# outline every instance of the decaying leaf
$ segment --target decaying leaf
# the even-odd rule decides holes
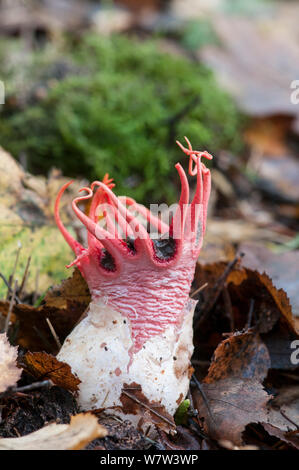
[[[294,428],[280,412],[286,409],[286,403],[275,403],[280,396],[280,391],[274,391],[277,395],[273,401],[261,384],[269,375],[269,371],[275,368],[294,370],[296,366],[291,363],[291,342],[298,337],[289,300],[284,291],[275,287],[267,274],[242,267],[234,267],[229,273],[223,286],[223,291],[207,317],[204,334],[210,334],[214,341],[218,341],[218,346],[214,352],[212,362],[202,385],[204,399],[197,389],[194,393],[194,400],[200,416],[203,420],[203,426],[208,435],[219,440],[229,440],[235,445],[242,445],[243,432],[248,424],[263,422],[278,428],[281,432],[294,431]],[[208,287],[203,290],[199,307],[205,308],[207,301],[214,293],[213,287],[227,267],[227,263],[216,263],[209,265],[199,266],[196,279],[198,285],[208,282]],[[228,338],[221,342],[221,333],[232,324],[234,329],[243,330],[242,332],[229,333]],[[289,410],[290,418],[296,422],[293,405]],[[199,330],[195,339],[200,344],[203,333]],[[216,319],[218,331],[213,331]],[[270,380],[269,385],[273,389]]]
[[[236,333],[220,343],[215,352],[207,375],[202,386],[206,401],[197,389],[194,396],[199,415],[204,419],[204,428],[208,435],[220,440],[225,439],[236,445],[242,445],[242,434],[247,424],[260,421],[263,417],[266,421],[267,410],[266,406],[270,397],[260,384],[266,376],[271,363],[268,351],[258,334],[251,331],[243,333]]]
[[[298,338],[298,334],[289,300],[283,289],[277,289],[267,274],[258,272],[245,267],[234,267],[229,274],[223,286],[224,290],[215,303],[204,324],[196,331],[194,341],[206,355],[211,355],[221,340],[224,332],[235,330],[241,331],[245,328],[252,327],[261,334],[263,340],[267,346],[271,357],[271,366],[276,368],[295,369],[290,359],[291,343]],[[220,262],[206,265],[198,264],[193,287],[195,289],[206,283],[209,285],[201,292],[201,299],[197,308],[199,317],[205,314],[203,309],[209,298],[214,296],[213,286],[222,275],[229,264]]]
[[[169,435],[163,431],[159,431],[159,443],[163,446],[163,450],[182,450],[186,451],[191,450],[201,450],[201,446],[199,441],[196,436],[192,432],[192,431],[185,427],[180,425],[176,427],[176,432],[175,436]]]
[[[87,306],[90,302],[91,298],[89,290],[87,284],[80,273],[80,271],[76,268],[70,278],[63,280],[61,284],[57,286],[53,286],[47,293],[44,300],[48,307],[55,307],[61,309],[70,309],[72,306],[80,304]]]
[[[277,427],[267,423],[262,423],[263,426],[266,431],[272,436],[274,436],[290,445],[295,448],[299,450],[299,430],[286,432]]]
[[[197,390],[194,394],[194,400],[200,416],[204,421],[203,425],[206,433],[210,436],[217,440],[226,439],[237,445],[242,445],[242,434],[247,424],[251,423],[255,423],[267,420],[267,403],[271,397],[267,394],[262,385],[255,380],[249,379],[240,380],[239,378],[233,377],[221,380],[211,383],[203,383],[202,388],[208,402],[209,407],[208,409],[201,395]]]
[[[238,320],[237,328],[241,329],[247,321],[247,315],[251,298],[255,300],[255,313],[258,318],[260,332],[264,333],[271,330],[275,323],[280,319],[291,329],[295,332],[295,329],[291,306],[288,298],[283,289],[277,289],[267,274],[242,267],[237,267],[232,270],[228,276],[226,282],[234,304],[242,303],[244,307],[246,304],[248,308],[241,312],[242,318]],[[227,264],[221,262],[203,266],[198,265],[196,275],[196,279],[200,279],[200,283],[208,282],[209,286],[204,292],[204,295],[209,295],[210,288],[215,284],[215,280],[224,272]]]
[[[90,301],[90,294],[86,283],[78,270],[75,269],[73,275],[69,278],[63,281],[61,285],[52,287],[46,295],[44,300],[39,307],[35,307],[24,304],[16,304],[13,309],[13,319],[18,320],[18,325],[16,341],[21,346],[32,351],[39,351],[44,350],[49,353],[57,353],[57,345],[50,330],[46,319],[49,319],[61,343],[72,329],[88,306]],[[4,301],[0,301],[0,310],[4,315],[8,313],[9,303]]]
[[[283,288],[289,298],[294,316],[299,316],[299,278],[297,274],[299,261],[299,250],[286,252],[277,254],[263,246],[256,244],[247,242],[242,244],[239,248],[245,255],[242,262],[244,266],[253,270],[264,271],[271,277],[273,283],[277,289]]]
[[[83,449],[88,443],[97,438],[102,438],[107,435],[107,431],[102,425],[98,424],[97,418],[90,413],[82,413],[71,417],[71,424],[60,424],[52,423],[37,431],[22,437],[12,438],[0,438],[0,450],[76,450]]]
[[[27,352],[22,360],[22,364],[25,370],[39,380],[44,380],[49,379],[56,385],[71,391],[77,391],[81,380],[71,372],[71,368],[68,364],[59,361],[53,356],[44,352]]]
[[[4,392],[6,389],[15,385],[19,379],[22,371],[18,368],[16,363],[17,359],[17,347],[14,347],[9,344],[6,334],[0,334],[0,393]]]
[[[165,409],[161,404],[162,403],[150,402],[143,393],[141,386],[133,382],[134,383],[124,385],[120,400],[123,406],[123,411],[127,414],[137,415],[140,416],[138,427],[144,429],[148,426],[153,425],[166,432],[172,432],[175,428],[175,423],[173,418]]]
[[[230,377],[234,377],[242,379],[254,379],[261,382],[266,377],[271,364],[270,357],[267,348],[261,339],[259,335],[251,331],[243,333],[237,333],[225,340],[219,345],[214,353],[213,360],[210,366],[207,377],[205,379],[205,383],[212,383],[218,380],[223,380]]]

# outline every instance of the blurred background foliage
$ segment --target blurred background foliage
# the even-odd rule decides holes
[[[195,148],[206,149],[212,153],[225,149],[237,152],[241,149],[240,128],[240,115],[231,97],[218,87],[211,71],[187,57],[162,52],[154,39],[143,41],[118,35],[107,37],[86,33],[79,42],[65,38],[40,50],[25,53],[20,72],[20,62],[11,60],[14,49],[20,57],[23,47],[16,41],[10,40],[3,42],[0,51],[0,74],[8,81],[7,106],[3,107],[0,117],[0,143],[17,158],[26,157],[28,171],[35,173],[46,173],[51,167],[56,166],[69,176],[84,176],[92,180],[102,178],[107,171],[116,180],[118,193],[132,196],[140,202],[175,201],[177,194],[172,183],[176,181],[174,163],[185,158],[175,144],[175,140],[187,135]],[[205,30],[194,35],[191,24],[182,40],[191,47],[206,37]]]

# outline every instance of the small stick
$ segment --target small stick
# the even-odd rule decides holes
[[[280,414],[288,421],[295,426],[298,431],[299,429],[299,425],[297,424],[290,418],[280,409]]]
[[[158,412],[146,404],[142,402],[137,398],[133,395],[130,394],[123,389],[122,392],[129,398],[134,401],[141,406],[142,406],[147,409],[154,414],[164,421],[168,423],[173,429],[174,427],[174,423],[169,420],[169,419],[162,415]]]
[[[35,291],[33,297],[33,304],[34,306],[37,300],[38,294],[37,292],[38,290],[39,276],[39,269],[37,269],[35,280]]]
[[[248,318],[246,326],[246,329],[248,329],[250,328],[252,323],[252,319],[254,307],[255,302],[254,299],[251,298],[250,301],[250,305],[248,314]]]
[[[7,314],[5,322],[4,333],[8,333],[9,326],[11,317],[12,311],[15,301],[15,296],[17,288],[18,283],[17,279],[14,284],[14,287],[12,295],[9,306],[8,314]]]
[[[201,308],[202,314],[200,318],[199,318],[195,327],[195,332],[198,330],[207,318],[210,312],[214,306],[222,290],[227,278],[230,273],[234,268],[236,264],[240,262],[240,259],[245,255],[242,253],[236,256],[234,260],[229,263],[223,273],[216,282],[211,291],[209,296],[203,304]]]
[[[190,298],[195,298],[193,297],[202,291],[202,290],[208,286],[208,283],[207,282],[201,286],[190,294]]]
[[[56,333],[54,328],[49,318],[47,316],[46,321],[47,323],[51,332],[56,343],[59,349],[60,350],[62,346],[58,336]]]
[[[25,269],[22,280],[18,294],[19,294],[19,297],[21,297],[21,295],[26,283],[28,275],[28,272],[31,260],[31,256],[29,256],[27,261]]]
[[[0,394],[0,397],[2,397],[17,393],[27,392],[33,390],[44,387],[48,387],[52,385],[52,384],[51,380],[45,380],[43,381],[35,382],[31,384],[25,386],[19,387],[12,387]]]
[[[4,282],[7,288],[9,289],[10,293],[13,293],[13,289],[12,289],[4,275],[0,272],[0,276]],[[16,303],[21,303],[19,298],[16,294],[15,297]]]
[[[6,300],[8,300],[9,295],[11,286],[12,286],[16,270],[19,258],[20,253],[22,246],[20,242],[18,242],[18,247],[15,260],[14,267],[12,272],[10,276],[9,277],[8,283],[10,288],[8,288],[7,297],[6,295]]]
[[[230,331],[233,332],[235,328],[234,322],[234,318],[233,314],[231,298],[228,291],[227,286],[225,286],[222,291],[222,293],[224,304],[226,314],[230,321]]]
[[[194,374],[193,373],[192,378],[195,383],[195,384],[201,395],[208,412],[209,416],[215,425],[215,421],[212,415],[212,413],[210,409],[209,403],[205,393],[200,383]]]

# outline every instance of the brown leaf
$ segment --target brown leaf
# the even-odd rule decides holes
[[[127,414],[139,415],[140,419],[138,424],[138,428],[144,428],[145,425],[153,425],[166,432],[174,431],[175,427],[175,423],[173,418],[165,409],[161,403],[153,402],[149,401],[142,392],[142,387],[134,382],[133,383],[124,385],[120,399],[123,406],[122,411]]]
[[[176,431],[177,431],[175,436],[170,436],[163,431],[159,431],[159,440],[161,444],[165,447],[165,450],[182,450],[186,451],[191,450],[201,450],[201,446],[200,442],[197,437],[193,434],[191,430],[183,426],[177,426]]]
[[[17,348],[10,345],[7,338],[6,334],[0,334],[0,393],[5,392],[6,389],[15,385],[19,379],[21,375],[21,370],[17,366],[16,362],[17,358]]]
[[[246,379],[241,380],[234,377],[216,381],[213,383],[203,383],[202,388],[208,402],[209,410],[207,407],[200,393],[197,389],[194,394],[194,402],[199,412],[199,416],[204,420],[203,425],[205,432],[214,439],[218,440],[225,439],[230,441],[237,445],[242,445],[242,433],[248,423],[256,423],[262,421],[266,421],[267,415],[267,410],[266,406],[270,397],[263,388],[256,380]]]
[[[299,430],[294,431],[286,432],[270,424],[266,423],[261,423],[266,431],[272,436],[274,436],[290,445],[295,448],[299,450]]]
[[[219,345],[214,353],[213,360],[210,366],[207,377],[205,379],[205,383],[210,383],[232,377],[248,379],[255,379],[261,382],[266,376],[270,367],[271,363],[267,348],[258,334],[249,331],[244,333],[237,333],[225,340]]]
[[[90,294],[86,282],[76,268],[72,276],[64,281],[59,286],[55,286],[47,293],[42,305],[35,307],[24,304],[18,304],[14,306],[13,313],[13,319],[19,321],[16,342],[24,348],[33,351],[39,351],[44,350],[50,353],[57,353],[57,345],[54,339],[45,318],[49,319],[61,343],[62,343],[78,321],[90,303]],[[8,302],[0,301],[0,310],[6,316],[9,306]]]
[[[85,448],[87,444],[97,438],[102,438],[106,436],[107,432],[105,428],[99,424],[96,417],[90,413],[82,413],[71,417],[71,424],[59,424],[53,423],[46,426],[39,430],[25,436],[16,438],[0,438],[0,450],[77,450]]]
[[[294,316],[299,315],[299,278],[297,274],[299,261],[299,250],[276,254],[265,247],[258,244],[250,243],[247,242],[241,245],[238,249],[245,254],[245,255],[242,261],[242,265],[253,270],[264,271],[271,277],[273,283],[277,289],[283,288],[289,298]]]
[[[75,269],[73,273],[72,277],[62,281],[62,283],[49,289],[44,299],[47,306],[51,307],[55,307],[61,309],[66,309],[71,308],[72,305],[82,304],[83,305],[89,305],[91,299],[89,289],[79,270]]]
[[[289,300],[283,289],[277,289],[267,274],[258,272],[245,267],[235,267],[229,274],[225,285],[232,308],[228,312],[222,295],[220,295],[203,326],[196,333],[194,339],[195,345],[199,345],[202,352],[206,356],[211,355],[221,340],[222,333],[231,330],[231,321],[233,321],[234,328],[239,331],[247,327],[249,313],[252,300],[254,304],[251,325],[263,335],[263,339],[269,350],[273,367],[295,368],[290,359],[290,345],[293,340],[298,338],[297,330]],[[193,286],[194,290],[207,282],[209,285],[201,292],[201,300],[197,308],[199,315],[204,315],[204,311],[200,311],[201,306],[206,305],[208,299],[214,295],[213,286],[222,275],[228,264],[221,262],[205,265],[197,264],[195,279]]]
[[[22,365],[26,371],[35,377],[40,380],[50,379],[55,384],[63,388],[74,392],[78,390],[78,386],[81,382],[79,378],[74,375],[71,371],[71,367],[67,364],[59,361],[53,356],[44,352],[34,352],[36,353],[27,352],[22,361]]]

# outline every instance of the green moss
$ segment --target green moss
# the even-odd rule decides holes
[[[170,202],[175,198],[174,185],[176,181],[174,163],[184,158],[174,141],[187,134],[195,148],[217,153],[221,149],[240,150],[239,128],[240,119],[233,102],[216,84],[212,74],[202,66],[186,59],[159,52],[156,41],[142,42],[120,36],[105,38],[88,34],[78,45],[63,45],[57,50],[38,54],[24,66],[24,77],[31,76],[31,90],[27,91],[26,105],[16,110],[5,104],[0,115],[0,143],[16,157],[25,152],[32,172],[46,172],[53,165],[60,167],[65,174],[72,176],[84,175],[92,180],[101,178],[107,171],[116,180],[118,193],[128,194],[145,203],[166,200]],[[34,99],[37,86],[42,86],[45,96],[39,100]],[[64,67],[64,72],[57,77],[57,66]]]
[[[0,252],[0,269],[7,279],[13,271],[16,255],[18,245],[21,244],[21,249],[15,277],[20,283],[24,273],[28,257],[31,256],[30,271],[26,288],[27,293],[36,291],[36,276],[38,276],[38,292],[43,292],[55,282],[59,282],[70,274],[65,266],[73,259],[73,254],[63,239],[59,234],[58,229],[54,226],[47,225],[36,228],[33,232],[30,227],[24,227],[16,225],[15,233],[11,233],[10,239],[3,242],[3,248]],[[8,229],[5,224],[1,224],[0,229],[0,238],[5,240]],[[5,296],[7,289],[2,281],[0,284],[0,299]]]

